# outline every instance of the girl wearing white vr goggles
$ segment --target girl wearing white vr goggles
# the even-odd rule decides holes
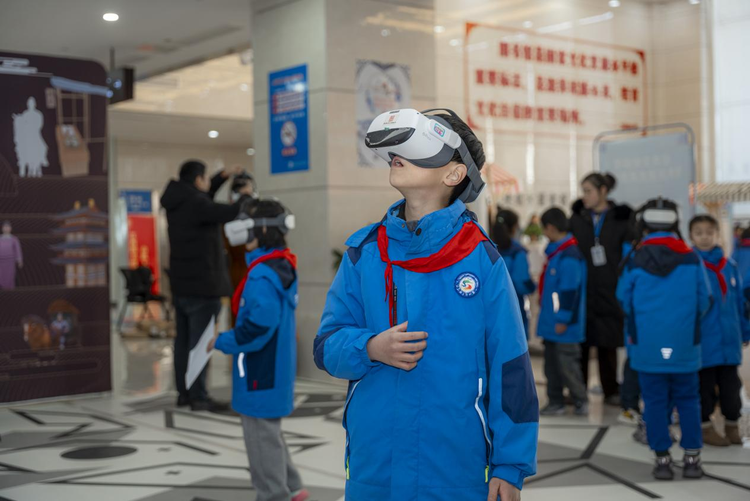
[[[433,189],[439,176],[451,195],[448,202],[459,199],[465,203],[471,203],[477,198],[484,186],[480,171],[484,161],[481,145],[472,132],[452,110],[437,108],[419,112],[413,109],[403,109],[386,112],[375,118],[369,128],[365,140],[366,146],[391,165],[391,184],[400,191],[424,188]],[[473,148],[481,158],[473,158],[466,143],[468,138],[479,145]],[[425,115],[433,111],[446,111],[447,115]],[[412,165],[423,169],[409,169]],[[456,131],[457,127],[464,130]]]

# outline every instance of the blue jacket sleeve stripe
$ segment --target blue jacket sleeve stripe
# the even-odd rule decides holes
[[[503,410],[514,424],[539,422],[539,409],[534,378],[528,351],[523,354],[503,364],[502,369],[502,404]]]

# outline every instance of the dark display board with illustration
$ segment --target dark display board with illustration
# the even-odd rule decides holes
[[[107,100],[106,71],[97,62],[0,52],[0,161],[0,376],[0,403],[105,391],[110,390],[110,311],[108,281],[108,249],[109,219],[106,147],[106,114]]]

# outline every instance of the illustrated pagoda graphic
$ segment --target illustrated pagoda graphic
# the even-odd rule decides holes
[[[65,241],[50,247],[59,254],[51,260],[53,264],[65,266],[66,286],[70,288],[103,286],[107,286],[108,244],[108,214],[101,211],[97,208],[94,200],[89,198],[88,207],[82,208],[80,202],[76,202],[72,211],[53,216],[54,220],[59,222],[60,226],[51,233],[65,237]]]

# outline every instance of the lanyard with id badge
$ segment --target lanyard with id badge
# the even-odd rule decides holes
[[[592,262],[594,266],[603,266],[607,264],[607,259],[605,249],[599,242],[599,238],[606,215],[607,211],[603,211],[600,215],[594,226],[594,231],[595,243],[591,250]],[[592,217],[593,219],[593,212]]]

